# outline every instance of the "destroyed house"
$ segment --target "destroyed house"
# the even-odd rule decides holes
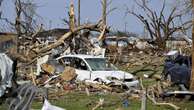
[[[14,46],[15,44],[14,39],[15,41],[16,34],[12,33],[0,33],[0,52],[3,52],[8,49]]]
[[[46,42],[51,43],[60,38],[60,37],[71,30],[68,29],[57,28],[53,29],[40,32],[35,36],[37,38],[41,41],[45,42],[48,41]]]
[[[69,32],[69,29],[61,29],[57,28],[55,29],[43,31],[38,33],[35,37],[39,39],[40,41],[44,42],[48,41],[46,42],[51,43],[58,39],[63,35],[68,32]],[[15,45],[15,42],[14,42],[17,35],[18,34],[12,33],[4,33],[0,32],[0,52],[3,52],[8,49]]]
[[[187,41],[185,39],[178,37],[174,38],[176,37],[172,37],[166,41],[166,47],[169,49],[178,49],[182,47],[188,46],[189,45]]]

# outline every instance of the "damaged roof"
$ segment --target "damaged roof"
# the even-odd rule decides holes
[[[38,37],[46,37],[51,36],[60,37],[71,30],[68,29],[56,28],[54,29],[48,30],[40,32],[35,36]]]
[[[13,40],[14,38],[15,40],[16,34],[14,33],[4,33],[0,32],[0,43]]]

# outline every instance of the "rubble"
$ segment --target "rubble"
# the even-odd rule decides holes
[[[182,95],[185,97],[189,95],[194,95],[193,91],[188,91],[191,77],[191,58],[187,56],[178,54],[178,50],[181,54],[185,53],[190,55],[191,51],[191,39],[185,35],[182,36],[183,40],[181,39],[177,40],[172,37],[175,32],[179,30],[183,31],[183,28],[175,25],[170,25],[177,16],[173,13],[177,12],[175,7],[167,18],[163,15],[163,11],[165,8],[165,3],[159,15],[146,4],[143,1],[136,4],[140,7],[147,13],[148,19],[142,15],[128,9],[127,12],[135,16],[142,21],[150,35],[151,38],[145,38],[118,36],[115,35],[107,37],[107,33],[111,31],[106,22],[106,10],[104,10],[104,19],[100,20],[96,23],[86,23],[82,25],[76,23],[76,19],[75,15],[73,2],[71,2],[69,13],[69,21],[63,20],[69,25],[69,29],[56,29],[44,31],[42,23],[39,28],[26,30],[25,26],[28,27],[32,25],[32,29],[34,24],[29,25],[28,23],[24,24],[22,19],[26,18],[32,22],[32,18],[28,19],[27,16],[29,12],[24,12],[23,6],[27,9],[29,8],[20,3],[20,0],[16,0],[16,15],[15,24],[10,24],[15,26],[16,33],[0,33],[4,37],[0,38],[0,43],[7,44],[12,43],[16,46],[5,51],[12,59],[12,60],[5,54],[0,54],[0,96],[4,102],[5,97],[9,110],[29,110],[32,104],[33,100],[43,101],[43,105],[42,110],[65,110],[61,108],[53,105],[48,100],[58,100],[69,92],[78,92],[83,93],[88,97],[94,94],[107,94],[118,95],[124,108],[128,108],[130,105],[129,98],[137,100],[142,102],[141,110],[146,110],[147,100],[150,100],[154,105],[161,106],[167,106],[177,110],[181,109],[180,107],[170,102],[166,97]],[[107,101],[103,98],[97,98],[100,100],[94,102],[91,109],[95,110],[103,108]],[[173,56],[171,55],[177,56],[172,60],[165,60],[165,56]],[[171,50],[176,49],[175,51],[165,54],[165,51]],[[92,31],[98,32],[100,34],[93,35]],[[17,65],[13,59],[19,61]],[[112,64],[116,64],[120,69],[117,68]],[[17,69],[17,77],[15,77],[16,73],[16,67]],[[148,35],[143,35],[144,37],[148,37]],[[0,45],[4,51],[3,45]],[[150,83],[145,81],[154,81]],[[9,34],[9,38],[5,36]],[[23,13],[25,15],[20,17]],[[105,60],[107,56],[108,61]],[[104,7],[106,7],[104,2]]]
[[[71,81],[77,77],[77,75],[74,68],[70,67],[65,67],[65,69],[60,76],[62,80],[67,81]]]
[[[51,65],[44,63],[45,64],[41,64],[41,66],[40,66],[43,71],[49,74],[54,74],[55,70],[55,68]]]
[[[83,81],[77,81],[75,80],[77,76],[76,72],[76,68],[68,67],[70,66],[65,66],[63,71],[59,72],[57,72],[58,65],[51,65],[55,63],[50,63],[49,61],[48,65],[46,60],[46,63],[41,64],[41,70],[40,75],[36,76],[31,79],[38,87],[43,88],[41,87],[47,88],[49,92],[48,96],[49,96],[48,100],[55,99],[59,99],[59,97],[64,95],[67,92],[76,91],[80,91],[85,92],[87,96],[89,96],[94,93],[98,92],[103,93],[107,93],[111,94],[114,93],[121,94],[119,95],[124,94],[134,99],[140,100],[142,95],[146,89],[136,88],[130,88],[126,91],[127,90],[121,87],[123,86],[113,86],[108,84],[97,82],[99,83],[95,83],[88,80]],[[169,106],[177,110],[180,108],[175,105],[170,103],[164,103],[160,101],[162,103],[158,103],[160,99],[164,97],[166,92],[166,94],[191,94],[193,94],[192,93],[185,91],[180,92],[174,91],[166,91],[171,86],[161,81],[161,76],[157,74],[144,74],[144,76],[148,76],[143,80],[146,80],[150,78],[154,78],[159,81],[158,82],[157,84],[150,86],[147,87],[147,91],[146,95],[148,99],[152,101],[155,105],[160,105]],[[155,69],[163,63],[164,59],[164,57],[157,57],[157,55],[149,55],[139,52],[133,52],[132,55],[136,54],[138,58],[133,58],[129,60],[133,65],[126,64],[129,65],[127,68],[131,68],[137,66],[149,65],[156,67],[150,71],[155,71]],[[103,105],[98,103],[94,108],[95,109],[102,106]],[[48,104],[47,102],[47,106],[53,106]],[[64,62],[63,62],[63,64],[69,64]],[[140,62],[139,64],[136,62]],[[144,104],[143,101],[142,104]],[[35,72],[30,72],[33,73]]]

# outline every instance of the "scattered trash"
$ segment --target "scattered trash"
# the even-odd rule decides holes
[[[44,102],[43,106],[41,110],[65,110],[65,109],[52,105],[51,105],[47,99],[45,99]]]

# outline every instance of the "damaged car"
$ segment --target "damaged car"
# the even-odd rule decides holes
[[[89,55],[64,55],[62,56],[57,58],[56,61],[61,64],[61,65],[56,68],[61,68],[61,71],[63,70],[62,68],[68,66],[75,68],[75,69],[77,76],[76,80],[79,81],[83,81],[95,83],[99,83],[109,85],[119,86],[121,85],[126,87],[127,88],[133,87],[137,87],[139,83],[139,82],[132,74],[122,71],[118,70],[115,66],[107,62],[106,58],[97,56]],[[64,67],[61,67],[62,66]]]

